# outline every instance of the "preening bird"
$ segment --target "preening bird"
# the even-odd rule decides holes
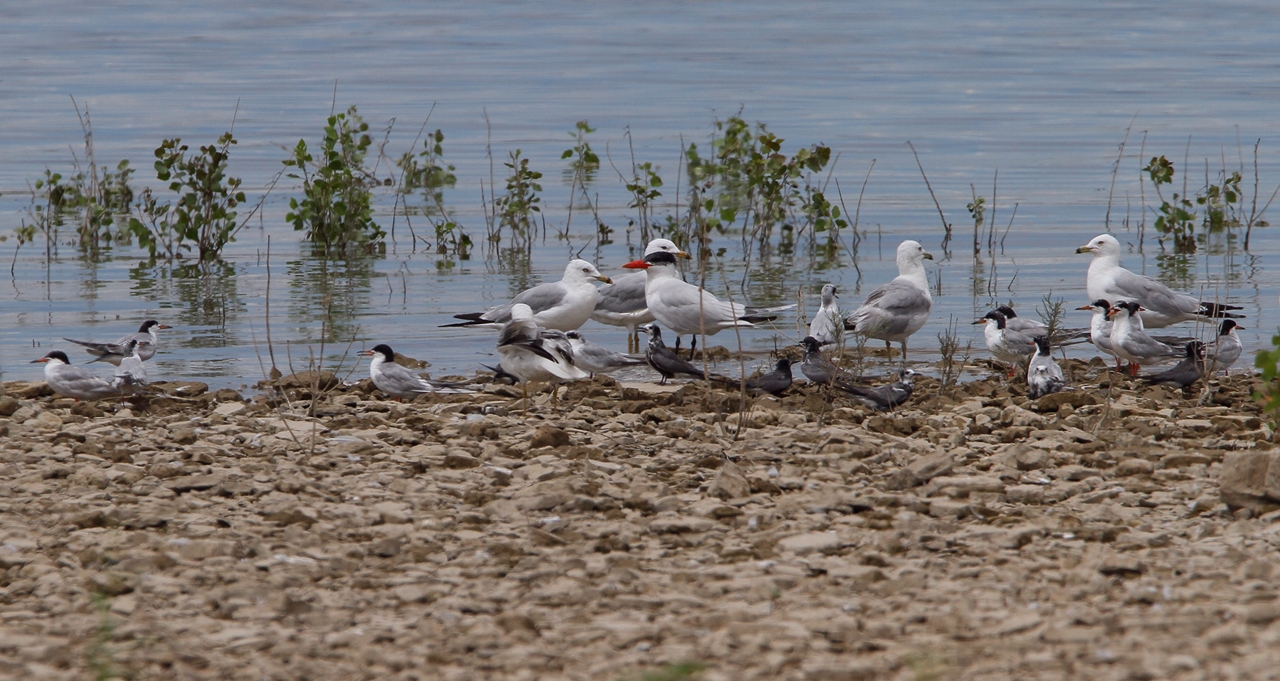
[[[561,332],[541,329],[536,323],[531,308],[521,302],[511,307],[511,318],[502,328],[497,349],[501,358],[500,369],[519,379],[527,405],[528,382],[548,382],[553,384],[587,378],[589,374],[574,363],[572,346]]]
[[[900,276],[873,290],[860,307],[845,318],[845,328],[858,335],[885,341],[886,347],[891,350],[891,341],[898,341],[901,345],[904,363],[906,358],[908,338],[924,326],[930,314],[932,301],[922,260],[933,258],[917,241],[905,240],[898,246],[896,258]]]
[[[111,384],[85,369],[71,365],[65,352],[55,350],[43,357],[32,361],[32,363],[45,363],[44,373],[47,384],[57,394],[77,400],[95,400],[122,395],[121,391]]]
[[[370,357],[370,378],[376,388],[397,399],[411,399],[421,394],[439,393],[444,394],[466,394],[474,392],[454,383],[430,380],[396,362],[394,350],[387,344],[378,344],[371,350],[359,351],[360,356]]]
[[[1077,249],[1077,253],[1092,253],[1094,258],[1089,267],[1086,282],[1090,300],[1133,301],[1144,308],[1143,322],[1149,328],[1162,328],[1179,322],[1220,318],[1242,318],[1227,311],[1243,309],[1238,306],[1198,300],[1194,297],[1173,291],[1166,286],[1147,277],[1136,274],[1122,267],[1120,263],[1121,248],[1117,239],[1108,233],[1096,237],[1086,245]]]
[[[1035,336],[1032,340],[1032,344],[1035,348],[1035,353],[1032,357],[1028,366],[1027,380],[1031,399],[1038,399],[1045,395],[1061,391],[1065,386],[1065,379],[1061,369],[1052,356],[1048,338],[1042,334]]]
[[[124,355],[126,344],[131,340],[137,341],[136,354],[144,361],[152,358],[156,352],[158,343],[157,330],[173,328],[153,320],[147,320],[141,326],[137,332],[123,336],[112,343],[85,341],[63,338],[68,341],[85,347],[87,352],[96,358],[89,362],[104,361],[118,366]]]
[[[568,264],[560,281],[542,284],[524,291],[513,298],[509,303],[491,308],[483,312],[454,315],[465,322],[447,324],[442,327],[473,327],[499,329],[512,318],[512,311],[515,305],[523,304],[530,308],[536,325],[544,329],[566,331],[579,329],[592,315],[601,296],[594,282],[613,283],[610,279],[600,274],[594,265],[582,260],[573,260]]]
[[[131,339],[124,345],[124,354],[116,368],[111,385],[125,393],[136,392],[149,384],[145,363],[136,351],[141,345],[137,339]]]

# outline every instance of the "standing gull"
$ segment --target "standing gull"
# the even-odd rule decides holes
[[[898,246],[896,258],[899,276],[873,290],[860,307],[845,319],[845,328],[859,335],[885,341],[886,347],[891,350],[891,342],[896,341],[901,344],[904,363],[907,350],[907,339],[925,325],[930,313],[932,301],[923,264],[924,259],[932,260],[933,256],[925,251],[919,243],[913,240],[905,240]]]
[[[1125,269],[1120,264],[1120,244],[1112,235],[1104,234],[1096,237],[1086,245],[1077,249],[1077,253],[1091,252],[1095,256],[1088,269],[1086,284],[1090,300],[1100,299],[1133,301],[1145,308],[1144,321],[1149,328],[1162,328],[1179,322],[1217,318],[1238,318],[1243,317],[1226,311],[1243,309],[1238,306],[1201,301],[1191,296],[1175,292],[1158,282]]]
[[[420,394],[440,393],[445,394],[466,394],[474,391],[461,388],[456,384],[430,380],[396,362],[394,350],[385,344],[378,344],[371,350],[360,351],[358,355],[370,357],[370,378],[376,388],[398,400],[411,399]]]
[[[68,357],[64,352],[56,350],[31,363],[45,363],[44,373],[47,384],[57,394],[77,400],[94,400],[121,395],[121,391],[111,384],[85,369],[71,365]]]
[[[1120,301],[1108,312],[1113,321],[1111,336],[1112,348],[1118,356],[1130,362],[1130,375],[1136,375],[1140,367],[1160,362],[1179,354],[1177,350],[1152,338],[1145,330],[1141,313],[1146,310],[1135,301]]]
[[[1065,380],[1062,370],[1052,357],[1048,338],[1044,334],[1035,336],[1032,340],[1032,344],[1036,347],[1036,351],[1029,364],[1027,378],[1030,399],[1038,399],[1045,395],[1061,391],[1065,386]]]
[[[633,339],[640,325],[656,321],[647,306],[646,293],[647,274],[641,271],[621,275],[614,279],[612,284],[608,284],[599,288],[600,297],[590,319],[603,324],[628,328],[628,350],[638,346],[638,341],[633,347]],[[679,258],[689,258],[688,254],[677,247],[672,241],[662,238],[651,240],[646,247],[644,255],[648,255],[659,251],[671,253]]]
[[[1206,356],[1212,373],[1221,368],[1228,376],[1230,367],[1238,360],[1242,353],[1242,344],[1235,330],[1244,328],[1231,319],[1227,319],[1222,322],[1217,338],[1206,348]]]
[[[84,346],[87,353],[96,356],[91,362],[104,361],[118,366],[124,355],[124,349],[129,340],[136,340],[138,344],[136,350],[137,355],[143,360],[150,360],[156,352],[158,338],[156,330],[173,328],[153,320],[147,320],[141,326],[138,332],[126,335],[111,343],[105,343],[86,341],[82,341],[66,338],[64,340]]]
[[[821,293],[821,305],[810,324],[808,335],[814,338],[822,345],[829,345],[837,342],[843,331],[841,316],[836,300],[838,296],[837,288],[831,284],[824,284]]]
[[[568,264],[560,281],[538,285],[519,294],[506,304],[490,308],[484,312],[460,314],[454,316],[467,321],[443,325],[443,327],[477,327],[498,329],[511,320],[513,305],[524,304],[533,312],[533,321],[541,328],[565,331],[574,330],[580,327],[591,317],[600,296],[594,281],[612,283],[610,279],[600,274],[594,265],[583,260],[573,260]]]

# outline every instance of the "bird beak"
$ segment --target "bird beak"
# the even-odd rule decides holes
[[[360,356],[373,356],[377,353],[371,350],[363,350],[356,353]]]
[[[1147,311],[1147,308],[1143,307],[1139,305],[1138,310],[1136,311],[1140,312]]]
[[[46,356],[35,360],[33,360],[29,363],[45,363],[49,360]]]
[[[684,251],[678,251],[673,254],[676,258],[683,259],[691,259],[692,257],[690,254]]]
[[[1085,305],[1074,309],[1084,311],[1091,311],[1095,308],[1091,305]]]
[[[985,319],[980,319],[973,322],[972,321],[972,325],[974,325],[985,324],[987,320]]]
[[[1121,310],[1114,307],[1108,308],[1107,316],[1110,317],[1119,314]]]
[[[1085,246],[1079,247],[1076,251],[1077,254],[1092,252],[1096,249],[1091,246],[1087,245]]]
[[[934,260],[934,256],[927,252],[924,252],[922,256],[923,259],[932,260]]]
[[[160,329],[172,329],[173,327],[164,324],[160,324],[155,327],[155,328]]]
[[[1239,330],[1247,330],[1247,327],[1244,327],[1238,324],[1236,324],[1234,328],[1234,329]]]
[[[634,260],[623,265],[622,267],[626,269],[647,269],[651,265],[643,260]]]
[[[608,277],[603,275],[599,275],[594,278],[607,284],[611,284],[614,282]]]

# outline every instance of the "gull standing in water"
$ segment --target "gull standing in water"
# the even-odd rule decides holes
[[[1112,348],[1118,356],[1130,362],[1130,375],[1136,375],[1140,367],[1160,362],[1179,354],[1177,350],[1154,339],[1146,333],[1141,313],[1146,309],[1134,301],[1120,301],[1110,309],[1109,314],[1113,321],[1111,336]]]
[[[842,334],[843,324],[840,312],[836,300],[838,296],[837,288],[831,284],[824,284],[821,293],[821,305],[810,324],[808,334],[815,339],[822,345],[827,345],[836,343]]]
[[[628,328],[628,352],[634,348],[638,349],[639,343],[635,338],[639,325],[655,321],[654,316],[649,312],[646,297],[647,274],[642,270],[621,275],[614,279],[612,284],[599,287],[600,298],[590,319],[603,324]],[[678,258],[689,258],[688,254],[679,248],[672,241],[660,238],[651,240],[646,247],[644,255],[648,255],[659,251],[671,253]]]
[[[141,326],[138,332],[126,335],[111,343],[104,343],[78,340],[63,338],[68,341],[85,347],[87,353],[96,356],[89,362],[104,361],[118,366],[124,355],[124,348],[130,340],[137,340],[136,354],[144,361],[152,358],[156,352],[158,339],[156,330],[173,328],[153,320],[147,320]]]
[[[96,400],[120,395],[121,391],[111,384],[85,369],[71,365],[68,357],[64,352],[56,350],[31,363],[45,363],[44,373],[47,384],[57,394],[77,400]]]
[[[887,349],[891,350],[891,342],[896,341],[901,344],[904,363],[906,359],[908,338],[924,326],[930,314],[932,301],[922,260],[932,260],[933,256],[925,251],[919,243],[913,240],[905,240],[898,246],[896,258],[899,276],[871,292],[861,306],[845,319],[845,328],[859,335],[885,341]]]
[[[758,308],[722,301],[699,287],[681,280],[676,269],[676,255],[663,251],[658,251],[622,266],[629,269],[643,269],[646,273],[646,301],[650,312],[657,321],[677,335],[695,334],[691,350],[696,346],[696,334],[714,335],[722,330],[735,327],[753,327],[755,323],[776,319],[776,312],[792,308],[795,304],[771,308]]]
[[[1038,399],[1045,395],[1061,391],[1065,386],[1065,379],[1061,369],[1052,356],[1048,338],[1042,334],[1034,337],[1031,343],[1037,348],[1028,366],[1027,380],[1029,388],[1029,395],[1031,399]]]
[[[600,274],[594,265],[583,260],[573,260],[568,265],[561,280],[536,286],[519,294],[508,303],[488,309],[484,312],[460,314],[454,317],[467,321],[443,325],[443,327],[477,327],[498,329],[511,320],[513,307],[517,304],[525,304],[534,314],[533,321],[538,327],[554,330],[567,331],[579,329],[591,316],[601,295],[593,282],[613,283],[610,279]]]
[[[1236,332],[1237,329],[1246,329],[1233,320],[1227,319],[1222,322],[1217,338],[1206,348],[1206,357],[1212,373],[1221,368],[1228,376],[1230,367],[1240,358],[1243,349],[1241,342]]]
[[[570,343],[573,350],[573,357],[576,365],[591,373],[604,373],[628,366],[644,365],[646,361],[644,357],[624,354],[612,351],[583,337],[580,331],[569,331],[564,334]]]
[[[528,304],[516,303],[510,309],[511,318],[502,328],[497,349],[501,359],[500,366],[502,370],[519,379],[527,405],[529,382],[548,382],[553,384],[552,398],[554,403],[555,395],[554,384],[588,378],[589,374],[574,364],[572,346],[562,335],[545,331],[536,324],[534,314]]]
[[[1092,253],[1094,258],[1089,267],[1086,282],[1090,300],[1103,299],[1133,301],[1145,308],[1144,323],[1151,328],[1162,328],[1179,322],[1220,318],[1241,318],[1243,315],[1231,314],[1227,310],[1240,310],[1240,306],[1228,305],[1198,300],[1191,296],[1175,292],[1164,285],[1123,268],[1120,263],[1120,244],[1116,238],[1106,233],[1096,237],[1086,245],[1077,249],[1077,253]]]
[[[371,350],[360,351],[357,355],[370,357],[370,378],[377,389],[399,400],[411,399],[420,394],[440,393],[445,394],[468,394],[474,391],[461,388],[458,384],[430,380],[396,362],[394,350],[387,344],[378,344]]]

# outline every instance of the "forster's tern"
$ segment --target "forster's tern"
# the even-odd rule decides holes
[[[569,331],[564,334],[569,341],[573,350],[573,358],[576,365],[591,373],[604,373],[628,366],[644,365],[646,361],[643,356],[629,355],[609,350],[598,344],[584,338],[580,331]]]
[[[112,385],[123,392],[135,392],[145,387],[149,382],[143,359],[135,351],[143,345],[135,339],[130,339],[125,345],[124,354],[116,368]]]
[[[986,345],[989,350],[998,361],[1015,366],[1025,362],[1035,351],[1035,345],[1031,337],[1026,334],[1009,329],[1004,315],[997,311],[992,311],[972,324],[985,324],[984,337]]]
[[[1226,311],[1243,309],[1238,306],[1201,301],[1191,296],[1175,292],[1158,282],[1125,269],[1120,264],[1120,244],[1114,236],[1104,234],[1096,237],[1086,245],[1077,249],[1077,253],[1091,252],[1094,256],[1087,273],[1087,292],[1091,300],[1105,299],[1133,301],[1145,308],[1144,323],[1149,328],[1162,328],[1179,322],[1212,318],[1238,318],[1243,317]]]
[[[918,242],[909,239],[898,246],[896,258],[899,276],[872,291],[860,307],[845,319],[845,328],[859,335],[885,341],[887,348],[891,349],[891,342],[896,341],[901,344],[904,363],[906,359],[907,339],[925,325],[929,316],[932,303],[923,263],[925,259],[933,260],[933,256],[926,252]]]
[[[644,271],[626,273],[613,279],[613,283],[599,287],[600,298],[591,317],[594,321],[608,325],[624,327],[628,329],[628,351],[632,348],[633,338],[637,332],[639,325],[655,321],[647,306],[645,289],[648,277]],[[654,239],[649,242],[645,249],[644,256],[661,251],[670,253],[680,258],[689,258],[688,254],[677,247],[672,241],[665,239]]]
[[[83,368],[72,366],[65,352],[55,350],[31,363],[45,363],[44,374],[48,385],[57,394],[78,400],[94,400],[121,395],[121,391],[109,383]]]
[[[852,397],[871,409],[878,411],[884,411],[903,404],[911,397],[914,388],[913,379],[915,372],[909,369],[901,369],[896,382],[874,388],[867,388],[855,385],[841,385],[841,389],[849,393]]]
[[[653,322],[638,327],[648,335],[649,340],[645,355],[646,360],[650,366],[662,376],[660,384],[665,384],[667,380],[678,374],[688,375],[698,378],[706,378],[702,369],[679,357],[663,342],[659,326]]]
[[[1244,328],[1231,319],[1227,319],[1222,322],[1217,338],[1206,348],[1207,365],[1213,373],[1220,368],[1228,375],[1230,367],[1238,360],[1242,353],[1242,344],[1235,330]]]
[[[843,323],[836,299],[838,295],[837,288],[831,284],[824,284],[821,293],[821,305],[810,323],[808,335],[814,338],[822,345],[826,345],[836,343],[843,333]]]
[[[1185,358],[1174,367],[1158,374],[1143,378],[1149,384],[1175,384],[1183,388],[1187,388],[1200,380],[1203,374],[1205,351],[1205,345],[1200,341],[1194,340],[1187,343],[1185,347]]]
[[[519,294],[509,303],[491,308],[485,312],[454,315],[465,322],[442,325],[446,327],[477,327],[498,329],[511,320],[513,305],[524,304],[532,310],[534,324],[545,329],[565,331],[579,329],[591,316],[601,295],[593,282],[599,281],[613,283],[610,279],[600,274],[592,264],[582,260],[573,260],[568,264],[560,281],[538,285]]]
[[[1037,350],[1029,362],[1027,379],[1030,399],[1037,399],[1045,395],[1061,391],[1065,386],[1065,379],[1061,369],[1052,356],[1049,341],[1044,334],[1034,336],[1032,343]]]
[[[467,394],[473,391],[462,388],[457,384],[430,380],[397,363],[393,349],[385,344],[378,344],[371,350],[360,351],[358,355],[370,357],[370,378],[376,388],[398,400],[411,399],[420,394],[438,393],[449,394]]]
[[[126,335],[111,343],[105,343],[86,341],[82,341],[66,338],[64,340],[84,346],[87,352],[96,357],[90,362],[105,361],[114,365],[119,365],[124,355],[124,347],[131,340],[137,340],[136,354],[144,361],[152,358],[156,351],[158,339],[156,331],[160,329],[169,329],[173,327],[162,324],[155,320],[147,320],[141,326],[138,332]]]
[[[1117,303],[1108,311],[1113,323],[1110,339],[1113,351],[1120,357],[1130,362],[1130,375],[1136,375],[1140,366],[1144,366],[1161,362],[1179,354],[1178,350],[1156,340],[1146,333],[1142,313],[1146,309],[1134,301],[1122,301]]]

